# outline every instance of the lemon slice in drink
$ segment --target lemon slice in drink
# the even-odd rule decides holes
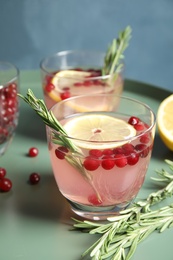
[[[61,100],[60,93],[64,92],[63,91],[63,88],[68,87],[70,87],[76,83],[84,80],[85,78],[90,76],[90,72],[85,71],[67,70],[63,70],[61,71],[56,73],[54,77],[52,78],[51,82],[55,87],[52,91],[48,93],[49,97],[55,101],[58,102]]]
[[[158,128],[159,134],[161,138],[165,144],[169,149],[173,151],[173,94],[172,94],[162,101],[160,105],[158,110],[157,117]]]
[[[64,127],[69,137],[78,139],[73,141],[76,145],[82,148],[91,149],[102,149],[113,148],[121,145],[126,143],[130,137],[136,136],[136,131],[133,126],[132,126],[123,120],[106,115],[102,114],[95,114],[89,115],[83,115],[72,119],[65,124]]]

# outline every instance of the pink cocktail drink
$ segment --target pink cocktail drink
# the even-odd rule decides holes
[[[87,97],[80,97],[76,100],[71,99],[63,106],[55,106],[52,110],[55,115],[59,112],[66,113],[65,117],[60,119],[60,123],[62,124],[68,135],[69,140],[73,143],[75,149],[71,149],[67,146],[61,143],[56,141],[56,133],[49,128],[47,128],[49,148],[53,172],[60,191],[69,202],[76,213],[87,218],[102,219],[112,216],[115,212],[128,206],[131,201],[136,197],[144,181],[151,156],[154,136],[154,126],[155,120],[151,110],[146,106],[137,102],[137,105],[144,108],[143,115],[139,108],[140,118],[136,114],[136,107],[131,107],[134,101],[130,99],[114,98],[110,95],[107,95],[109,104],[106,108],[106,101],[102,102],[99,110],[97,104],[97,111],[88,111],[80,113],[74,112],[75,109],[80,110],[84,110],[84,106],[80,106],[80,104],[88,103]],[[85,106],[86,110],[89,107]],[[98,101],[97,97],[94,98]],[[101,102],[101,96],[99,98]]]

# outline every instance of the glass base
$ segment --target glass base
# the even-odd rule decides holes
[[[0,156],[3,156],[11,143],[13,139],[13,134],[10,138],[1,144],[0,145]]]
[[[115,216],[119,214],[119,212],[127,208],[131,203],[132,202],[123,203],[118,205],[101,207],[100,206],[98,207],[83,205],[75,203],[71,201],[67,200],[69,203],[73,212],[79,216],[85,218],[85,219],[96,220],[96,221],[101,220],[106,220],[107,218]]]

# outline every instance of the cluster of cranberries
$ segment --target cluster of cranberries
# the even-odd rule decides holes
[[[82,87],[82,86],[86,87],[90,87],[94,85],[97,86],[104,86],[107,84],[101,80],[97,79],[90,79],[93,78],[101,76],[101,70],[96,70],[92,69],[84,70],[80,68],[76,68],[72,70],[81,71],[91,72],[90,73],[90,75],[86,77],[86,80],[78,82],[76,82],[72,85],[75,87]],[[46,74],[45,81],[46,83],[45,88],[45,92],[49,92],[48,93],[55,89],[55,87],[52,83],[52,76],[47,76]],[[63,100],[68,98],[71,97],[70,89],[71,88],[67,86],[62,89],[62,91],[64,92],[60,93],[60,98]],[[52,74],[56,74],[58,71],[55,73]]]
[[[8,178],[6,178],[6,174],[7,172],[5,168],[1,167],[0,168],[0,191],[7,192],[11,190],[12,186],[12,181]],[[39,183],[40,179],[40,175],[38,173],[32,172],[34,173],[31,173],[29,177],[29,181],[31,184],[35,184]],[[28,156],[31,157],[35,157],[37,156],[39,152],[37,148],[35,147],[31,147],[28,152]]]
[[[140,137],[140,140],[138,144],[134,145],[130,143],[127,143],[121,146],[111,149],[103,149],[105,150],[93,149],[89,150],[89,155],[84,158],[83,163],[84,168],[89,171],[94,171],[100,167],[100,165],[103,169],[108,170],[112,169],[115,166],[122,168],[128,165],[132,166],[136,164],[139,160],[139,158],[144,158],[148,155],[151,148],[150,143],[150,138],[151,140],[150,134],[145,134]],[[132,125],[136,130],[140,132],[149,127],[138,118],[136,117],[130,117],[128,123]],[[69,152],[68,148],[61,146],[56,149],[55,150],[55,154],[58,159],[64,159],[65,157]]]
[[[40,175],[39,174],[34,172],[35,173],[31,173],[29,177],[29,181],[31,184],[35,184],[39,183],[40,179]],[[34,147],[31,147],[28,152],[28,156],[30,157],[34,157],[38,156],[39,151],[38,148]]]
[[[0,168],[0,190],[4,192],[6,192],[10,191],[12,187],[12,183],[10,179],[8,178],[6,178],[6,169],[4,168]]]
[[[16,126],[16,120],[18,109],[17,87],[17,85],[16,83],[12,83],[7,86],[1,89],[0,90],[0,105],[1,103],[0,118],[1,123],[0,130],[0,143],[3,143],[8,137]]]

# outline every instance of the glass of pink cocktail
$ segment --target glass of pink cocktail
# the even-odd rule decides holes
[[[19,103],[17,95],[18,91],[19,81],[19,71],[17,67],[12,64],[8,62],[0,61],[0,155],[4,154],[13,137],[16,128],[18,123],[19,109]]]
[[[105,219],[116,214],[121,210],[128,206],[138,193],[144,181],[152,152],[155,129],[155,116],[151,109],[146,105],[136,100],[109,94],[95,94],[75,97],[64,100],[58,103],[54,106],[50,110],[59,121],[63,127],[63,131],[58,132],[47,126],[47,134],[48,144],[52,166],[55,178],[60,191],[70,204],[73,211],[77,214],[83,217],[96,220]]]
[[[43,93],[44,91],[44,99],[46,104],[49,109],[56,103],[67,98],[75,96],[89,94],[110,93],[120,95],[123,89],[123,77],[122,73],[123,67],[116,73],[114,73],[103,75],[102,70],[104,63],[105,53],[93,51],[83,51],[76,50],[72,51],[63,51],[55,54],[42,60],[40,66],[41,70]]]

